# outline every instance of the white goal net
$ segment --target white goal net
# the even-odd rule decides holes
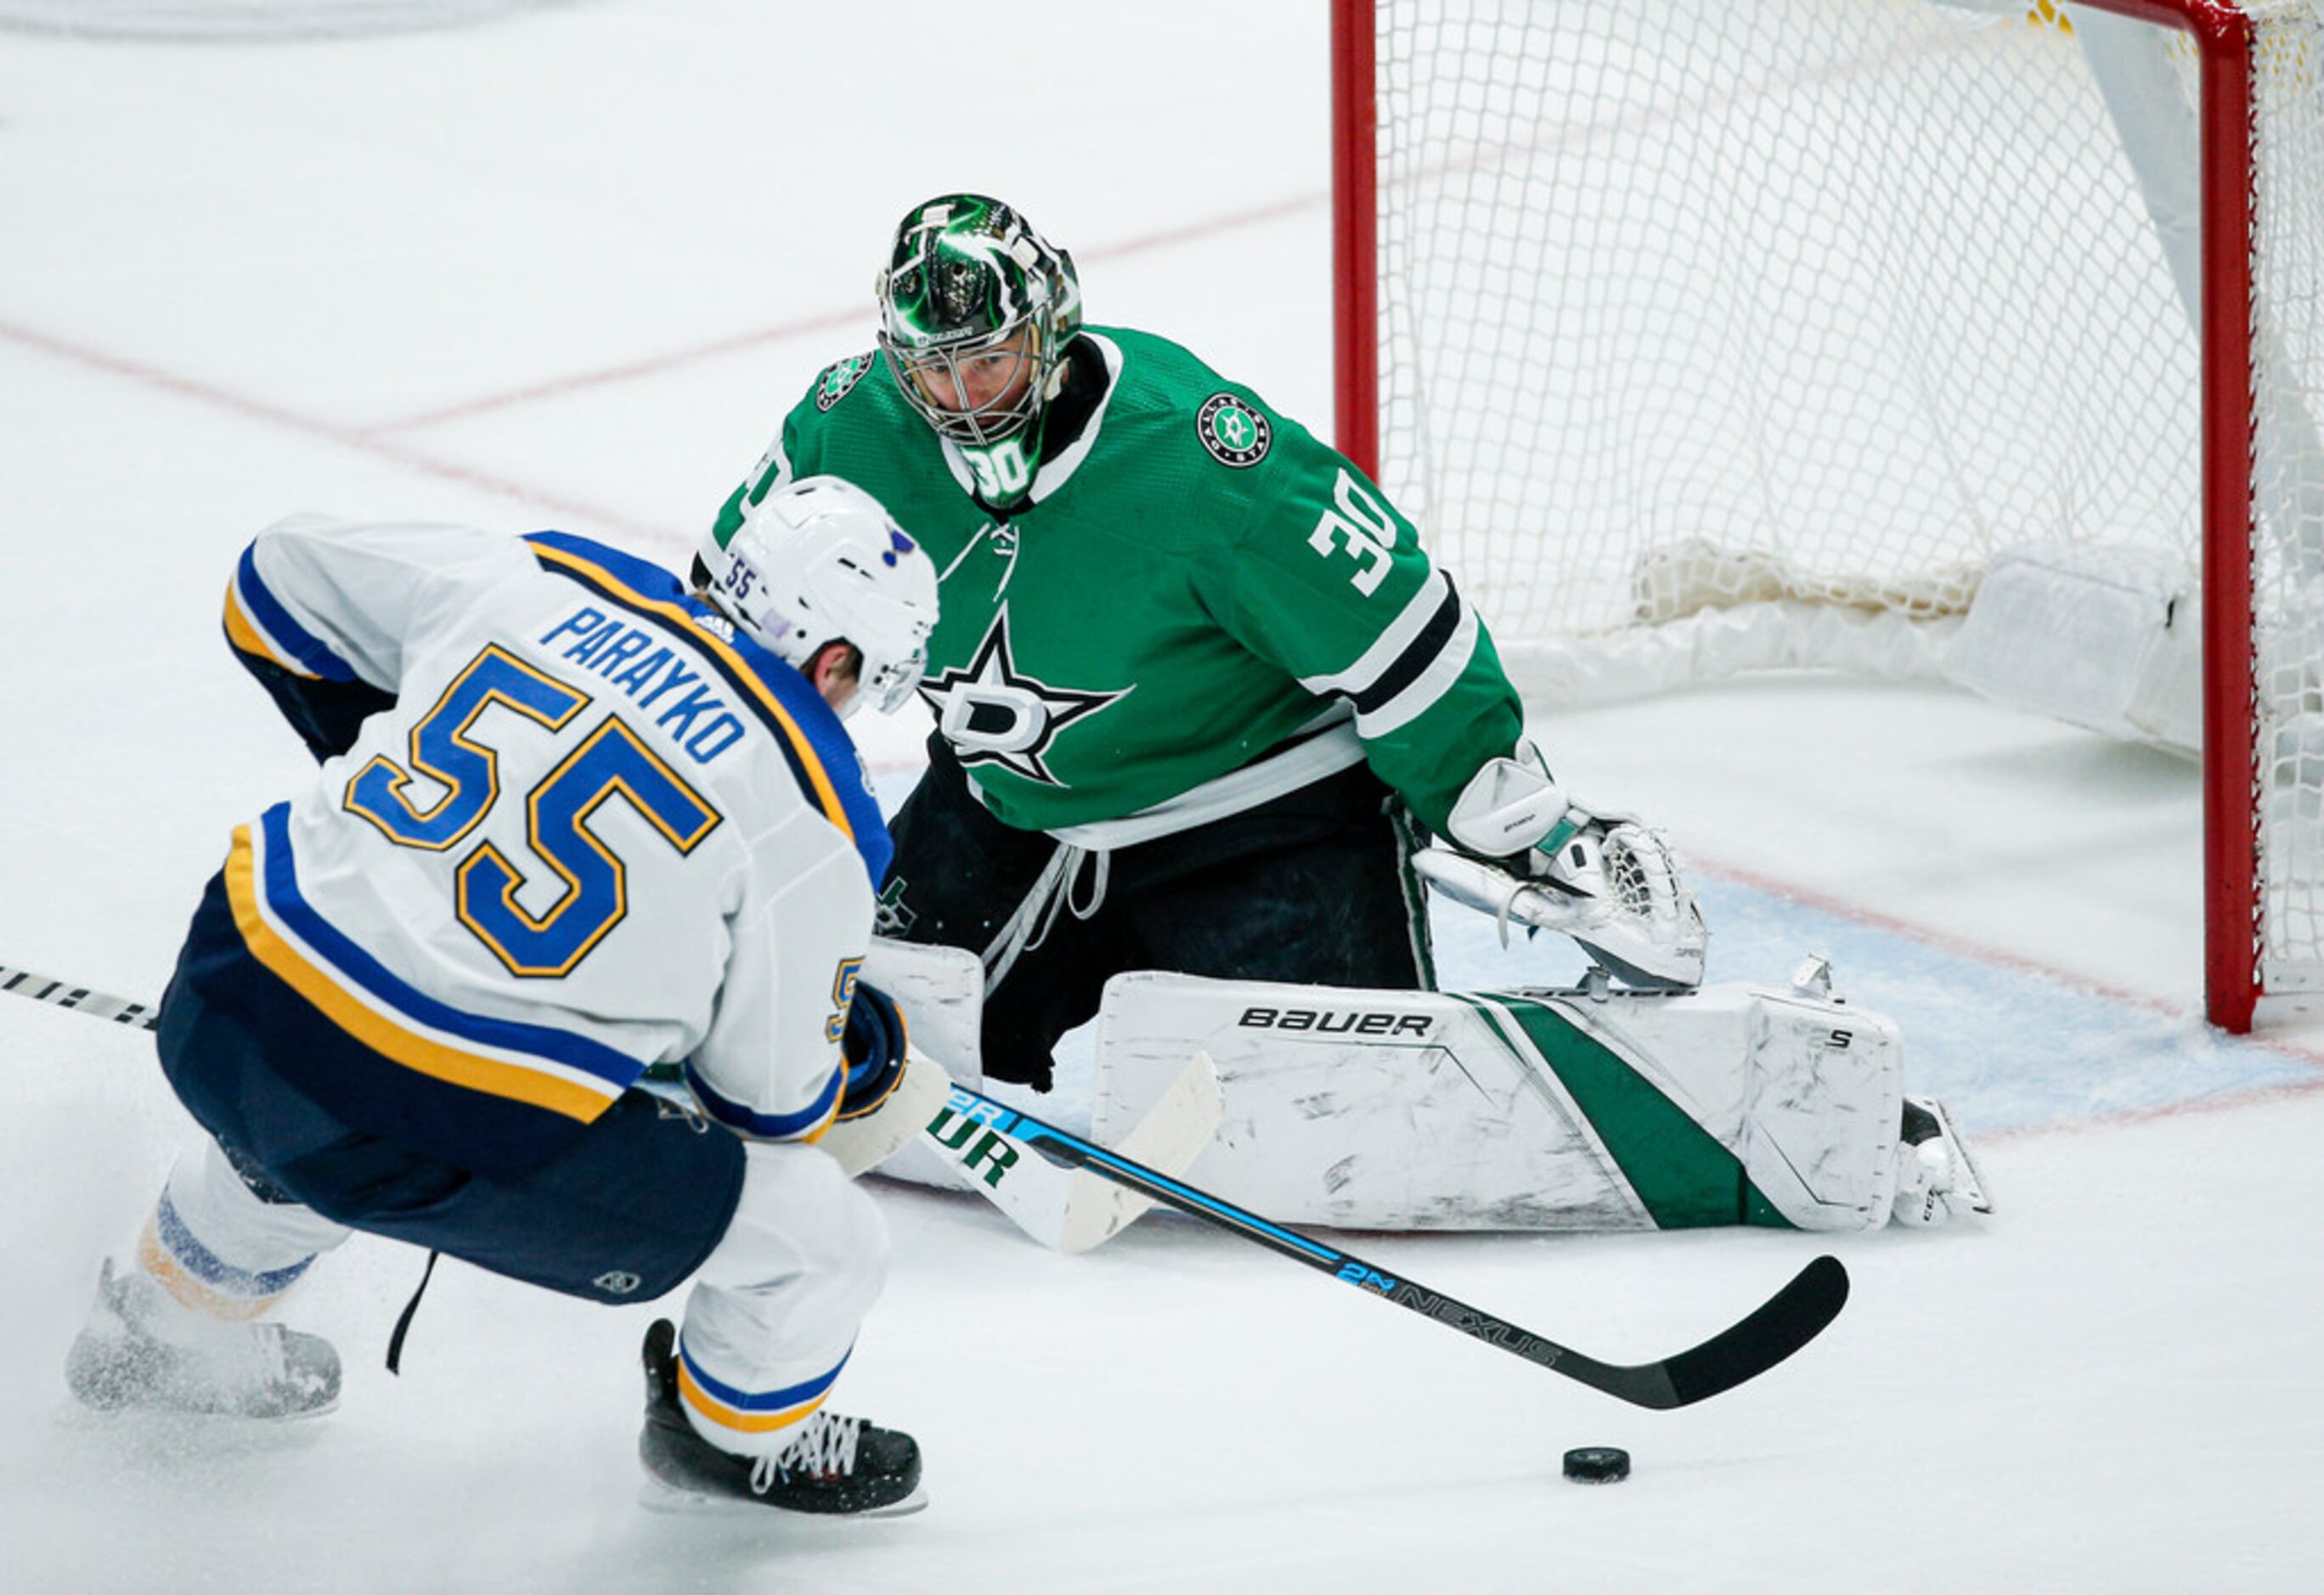
[[[2213,927],[2274,991],[2324,983],[2319,664],[2324,633],[2324,459],[2310,417],[2324,402],[2324,22],[2309,0],[2107,0],[2140,19],[2181,12],[2192,31],[2038,0],[1939,5],[1932,0],[1342,0],[1342,21],[1369,34],[1377,128],[1370,216],[1376,229],[1378,475],[1472,593],[1528,688],[1572,697],[1651,689],[1755,663],[1935,670],[2008,696],[2011,668],[2038,707],[2157,742],[2198,744],[2203,672],[2241,650],[2257,677],[2213,790],[2241,794],[2242,832],[2214,845]],[[2225,143],[2248,172],[2248,235],[2232,242],[2251,305],[2244,325],[2205,339],[2200,231],[2220,226]],[[2200,641],[2207,512],[2216,550],[2253,590],[2242,634]],[[2254,107],[2237,139],[2203,144],[2203,106],[2232,65]],[[2247,485],[2204,429],[2224,391],[2244,392]],[[2003,664],[1967,665],[1972,629],[1999,638]]]

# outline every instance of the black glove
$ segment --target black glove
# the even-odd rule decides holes
[[[837,1118],[844,1120],[860,1118],[874,1111],[895,1090],[906,1065],[908,1036],[906,1022],[892,999],[859,980],[846,1017],[843,1051],[847,1066]]]

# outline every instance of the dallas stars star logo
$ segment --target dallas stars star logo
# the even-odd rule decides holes
[[[1049,769],[1044,760],[1062,729],[1099,712],[1128,694],[1055,687],[1014,668],[1006,606],[1002,607],[967,665],[923,681],[919,690],[938,715],[940,729],[964,767],[996,765],[1031,780],[1053,787],[1066,787]]]

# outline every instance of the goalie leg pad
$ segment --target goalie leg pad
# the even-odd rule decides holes
[[[861,978],[889,995],[903,1013],[908,1027],[914,1072],[923,1073],[927,1083],[948,1087],[950,1080],[982,1089],[981,1033],[985,976],[977,955],[962,948],[909,943],[874,936]],[[908,1135],[876,1162],[881,1176],[942,1189],[962,1189],[964,1184],[950,1157]],[[924,1096],[919,1109],[890,1117],[890,1126],[916,1118],[915,1132],[943,1109],[944,1091]],[[862,1155],[858,1151],[842,1159],[851,1163]]]
[[[974,954],[962,948],[908,943],[875,936],[872,939],[860,979],[888,995],[905,1014],[913,1052],[932,1061],[955,1079],[974,1086],[982,1079],[980,1037],[984,985],[982,967]]]
[[[1139,973],[1109,982],[1101,1028],[1094,1133],[1102,1141],[1147,1109],[1176,1061],[1197,1046],[1215,1058],[1225,1106],[1218,1139],[1186,1177],[1221,1196],[1283,1222],[1396,1230],[1607,1230],[1749,1222],[1850,1231],[1886,1222],[1895,1187],[1902,1052],[1895,1027],[1877,1016],[1794,989],[1722,984],[1685,995],[1471,994],[1290,986]]]

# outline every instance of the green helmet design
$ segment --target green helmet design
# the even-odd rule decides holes
[[[879,339],[901,394],[941,436],[964,446],[990,446],[1016,437],[1037,440],[1039,419],[1063,378],[1063,350],[1082,325],[1078,280],[1069,254],[1051,245],[1012,207],[987,197],[955,193],[924,203],[908,213],[898,228],[889,263],[875,282],[882,322]]]

